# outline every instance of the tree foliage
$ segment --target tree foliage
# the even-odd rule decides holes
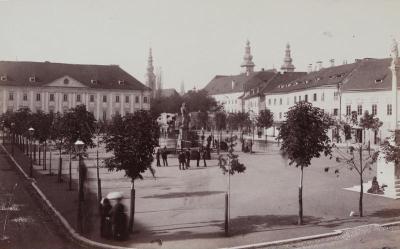
[[[333,123],[333,122],[320,108],[314,107],[309,103],[305,102],[298,102],[295,106],[291,107],[285,115],[286,119],[283,123],[281,127],[278,139],[282,140],[281,149],[286,152],[289,159],[289,165],[295,164],[296,167],[300,166],[305,167],[309,166],[312,158],[319,157],[322,152],[327,156],[331,154],[332,149],[331,142],[327,134],[328,130]]]
[[[151,105],[151,112],[157,117],[162,113],[179,113],[179,111],[183,101],[182,97],[178,94],[174,94],[174,95],[167,97],[160,96],[153,99]]]
[[[227,119],[226,114],[225,112],[220,111],[215,113],[215,125],[216,130],[220,131],[226,128],[226,123]]]
[[[266,129],[270,128],[273,124],[274,120],[273,117],[273,113],[268,109],[264,109],[266,110],[261,110],[259,114],[256,119],[256,125],[259,127],[266,128]]]
[[[216,107],[218,107],[216,100],[212,97],[204,90],[199,90],[201,91],[189,91],[182,97],[183,101],[187,104],[188,111],[191,112],[199,111],[204,112],[215,110]]]
[[[159,130],[158,124],[149,111],[140,110],[132,114],[127,114],[126,116],[122,117],[118,115],[114,117],[108,127],[106,132],[103,137],[103,141],[107,152],[113,152],[113,156],[105,160],[106,167],[110,170],[124,170],[126,175],[132,179],[143,179],[142,175],[147,169],[151,169],[151,164],[153,160],[154,147],[158,146]]]

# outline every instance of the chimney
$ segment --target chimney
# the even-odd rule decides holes
[[[335,66],[335,60],[334,59],[330,59],[329,62],[330,62],[330,66],[333,67]]]
[[[317,61],[316,63],[317,67],[317,71],[321,70],[322,68],[322,61]]]
[[[312,68],[312,64],[309,64],[308,67],[308,71],[307,69],[308,73],[311,73],[313,71]]]

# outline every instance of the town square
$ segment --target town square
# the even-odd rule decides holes
[[[0,248],[143,248],[192,249],[233,248],[342,248],[391,249],[400,248],[400,114],[399,93],[400,71],[397,1],[283,1],[172,1],[168,4],[160,1],[106,1],[60,2],[61,7],[49,1],[0,1],[5,11],[1,27],[11,35],[4,38],[0,59],[0,219],[1,225]],[[49,44],[39,47],[40,40],[24,41],[24,37],[37,35],[30,29],[38,24],[43,25],[39,33]],[[61,30],[75,32],[83,38],[80,44]],[[43,14],[30,23],[31,9]],[[77,19],[57,19],[74,11]],[[12,16],[20,10],[26,17],[17,20]],[[282,27],[271,24],[279,15]],[[362,2],[366,10],[357,14],[357,8]],[[333,18],[338,10],[341,20]]]

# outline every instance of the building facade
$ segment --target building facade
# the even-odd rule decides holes
[[[77,106],[83,104],[87,107],[88,111],[92,112],[97,120],[101,120],[110,119],[113,115],[118,114],[124,115],[141,109],[150,110],[150,99],[151,93],[150,89],[116,65],[85,65],[42,62],[30,62],[0,61],[0,110],[2,114],[8,111],[15,111],[23,107],[27,107],[33,112],[39,111],[64,113],[69,109]]]

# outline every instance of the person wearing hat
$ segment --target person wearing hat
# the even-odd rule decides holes
[[[128,232],[127,225],[127,217],[125,213],[125,206],[121,203],[122,199],[122,195],[115,198],[117,202],[111,210],[110,214],[111,214],[113,238],[116,240],[123,240],[127,238],[127,230]]]
[[[101,237],[106,238],[111,238],[112,234],[112,229],[111,216],[110,212],[112,208],[111,204],[108,198],[103,198],[101,201],[101,216],[100,233]]]

